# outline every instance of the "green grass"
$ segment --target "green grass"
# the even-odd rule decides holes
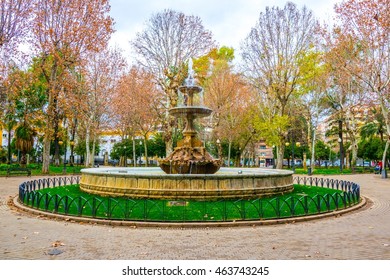
[[[39,164],[31,164],[27,165],[27,168],[31,170],[31,175],[34,176],[45,175],[43,174],[42,173],[42,164],[38,165]],[[58,166],[50,165],[49,170],[49,174],[52,175],[63,175],[64,173],[64,169],[62,164],[62,166]],[[66,168],[66,174],[80,174],[80,170],[86,167],[82,166],[74,166],[72,167],[67,165]],[[6,176],[7,174],[7,169],[11,166],[7,164],[0,164],[0,177],[2,176]],[[12,164],[11,167],[20,167],[20,165],[18,164]],[[12,173],[11,176],[13,176]]]
[[[176,204],[166,200],[137,199],[137,200],[119,197],[115,198],[103,197],[81,192],[78,185],[43,189],[30,196],[30,200],[23,203],[31,206],[31,200],[35,194],[34,207],[47,211],[76,216],[83,216],[107,219],[144,221],[176,221],[180,222],[203,221],[223,221],[267,219],[309,215],[336,210],[338,207],[351,206],[341,203],[344,195],[342,191],[325,188],[295,185],[292,193],[279,196],[252,200],[220,201],[188,201]]]
[[[349,168],[344,168],[341,174],[340,169],[339,167],[327,167],[329,168],[321,167],[317,167],[313,170],[312,171],[312,175],[340,175],[344,174],[363,173],[372,173],[374,172],[373,168],[365,167],[366,168],[360,167],[355,167],[355,170],[353,171]],[[295,174],[308,174],[308,170],[306,168],[306,170],[302,168],[296,168],[295,170]]]

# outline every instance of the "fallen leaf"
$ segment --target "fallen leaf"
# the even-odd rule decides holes
[[[58,240],[52,243],[52,247],[65,246],[65,244]]]

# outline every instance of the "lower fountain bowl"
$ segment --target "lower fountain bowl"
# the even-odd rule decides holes
[[[288,193],[293,190],[293,179],[291,171],[272,169],[250,168],[221,168],[216,174],[165,174],[159,167],[155,168],[126,168],[114,167],[112,168],[93,168],[81,170],[80,189],[86,192],[105,196],[160,199],[173,200],[208,200],[231,199],[251,199]]]

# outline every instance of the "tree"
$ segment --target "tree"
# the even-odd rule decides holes
[[[17,56],[19,44],[25,41],[25,37],[30,19],[31,4],[31,0],[0,0],[0,107],[2,123],[8,131],[8,163],[11,159],[11,131],[16,124],[14,118],[14,104],[12,104],[12,88],[17,79],[15,81],[15,73],[11,74],[13,77],[8,76],[17,68],[14,60]]]
[[[253,131],[250,119],[246,117],[249,115],[252,95],[252,90],[249,85],[245,83],[243,77],[232,72],[232,68],[224,57],[220,59],[215,60],[211,69],[211,74],[204,80],[205,101],[205,105],[213,110],[210,123],[214,134],[214,138],[219,139],[224,142],[227,141],[228,145],[227,162],[230,163],[232,148],[234,141],[240,148],[241,152],[244,150],[247,144],[252,137]]]
[[[118,50],[107,49],[98,53],[91,53],[88,57],[88,61],[84,66],[83,71],[85,82],[85,91],[80,94],[76,93],[76,102],[75,106],[79,108],[79,113],[80,124],[84,131],[84,140],[86,144],[86,166],[90,166],[94,164],[95,146],[101,131],[108,130],[113,128],[110,118],[112,114],[115,114],[115,110],[111,110],[111,106],[112,98],[114,94],[114,90],[125,68],[126,64],[122,55]],[[92,142],[92,147],[89,146]]]
[[[359,137],[358,133],[360,120],[358,116],[362,110],[370,100],[363,89],[361,81],[352,76],[346,69],[346,65],[351,68],[356,67],[356,58],[358,51],[357,43],[353,40],[348,40],[334,44],[330,44],[326,46],[327,50],[324,56],[324,60],[329,75],[328,88],[326,92],[327,97],[331,113],[331,122],[335,122],[339,127],[337,137],[341,140],[340,145],[340,156],[347,159],[345,164],[349,165],[349,159],[351,156],[352,171],[356,165]],[[349,139],[349,148],[344,150],[344,138]],[[336,37],[338,36],[336,31],[333,35]],[[332,40],[328,38],[328,42]],[[340,163],[343,164],[344,160]]]
[[[278,118],[283,126],[276,129],[278,134],[275,143],[277,146],[277,168],[282,168],[282,162],[287,133],[285,129],[285,123],[288,119],[288,107],[290,104],[292,96],[299,94],[298,87],[300,80],[305,77],[300,65],[307,52],[311,49],[314,39],[315,30],[317,23],[311,12],[304,7],[299,11],[295,4],[288,2],[283,9],[276,7],[271,8],[267,7],[265,12],[260,13],[259,20],[246,38],[242,46],[243,67],[244,73],[263,97],[267,104],[271,106],[268,111],[270,115],[270,120]]]
[[[44,95],[45,88],[44,86],[36,75],[34,65],[25,71],[15,69],[10,73],[9,73],[7,81],[13,81],[7,86],[8,90],[8,99],[9,103],[8,112],[12,112],[12,115],[8,115],[5,122],[9,132],[15,126],[15,146],[22,154],[21,162],[24,166],[26,163],[26,154],[32,150],[34,142],[34,138],[37,134],[37,132],[42,126],[42,122],[43,118],[42,109],[46,103],[45,94]],[[9,133],[9,162],[10,160],[10,150],[11,146],[10,142],[11,138]]]
[[[16,149],[18,149],[21,153],[21,165],[25,167],[26,163],[26,154],[30,152],[33,148],[34,140],[35,135],[36,137],[36,131],[26,122],[22,122],[16,127],[15,132],[15,137],[16,141],[15,143]]]
[[[62,108],[63,104],[59,103],[59,100],[67,100],[67,94],[72,91],[68,89],[68,83],[70,75],[69,70],[82,63],[87,53],[92,52],[97,52],[105,48],[112,31],[112,20],[108,15],[110,8],[109,4],[107,0],[101,0],[95,1],[89,0],[85,1],[65,0],[60,1],[50,0],[37,0],[34,4],[33,18],[31,29],[32,33],[31,44],[42,57],[41,70],[46,80],[47,86],[48,105],[46,112],[46,126],[44,138],[43,162],[42,173],[49,173],[50,151],[50,143],[52,139],[58,139],[56,132],[59,125]]]
[[[305,54],[302,60],[300,67],[305,75],[300,81],[298,87],[299,93],[300,91],[299,98],[294,98],[295,104],[291,109],[294,116],[302,116],[306,123],[306,130],[301,134],[307,136],[301,138],[301,141],[306,142],[311,155],[311,169],[314,170],[316,149],[317,133],[318,126],[323,122],[326,115],[329,112],[326,100],[326,92],[328,85],[328,73],[326,65],[323,62],[323,53],[314,49]],[[306,153],[304,153],[303,167],[306,168]],[[293,120],[297,118],[290,118]],[[292,124],[293,127],[296,124]]]
[[[149,137],[156,128],[160,114],[161,107],[160,92],[158,91],[150,73],[136,67],[132,67],[128,74],[122,76],[117,87],[117,94],[113,101],[114,111],[122,115],[123,113],[122,119],[130,118],[129,123],[131,126],[130,130],[133,131],[133,139],[136,133],[140,134],[144,140],[144,149],[146,161],[146,167],[148,164],[148,145],[147,145]]]
[[[7,63],[11,63],[13,55],[17,52],[19,44],[24,41],[30,19],[31,12],[32,0],[0,0],[0,82],[4,77],[5,71],[7,67]]]
[[[385,122],[387,136],[385,148],[383,154],[382,161],[386,163],[386,156],[390,143],[390,93],[389,89],[390,77],[389,65],[390,45],[390,4],[388,0],[348,0],[339,4],[335,8],[340,24],[334,30],[336,36],[332,44],[338,46],[343,51],[348,50],[353,63],[340,64],[346,72],[358,81],[360,81],[365,90],[375,95],[375,99],[379,102]],[[383,171],[385,175],[385,167]],[[351,51],[351,44],[353,47]]]
[[[186,69],[185,65],[188,59],[199,57],[207,53],[214,45],[211,32],[205,29],[200,18],[195,16],[186,16],[185,14],[171,10],[164,10],[164,11],[153,15],[150,19],[144,31],[137,34],[135,40],[131,43],[138,55],[137,59],[140,65],[154,75],[154,79],[161,88],[166,102],[165,107],[166,111],[173,107],[177,107],[178,93],[178,88],[182,83],[186,75]],[[172,150],[172,143],[173,120],[167,112],[161,121],[163,128],[167,151],[168,155]]]

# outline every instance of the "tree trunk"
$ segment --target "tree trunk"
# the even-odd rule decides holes
[[[282,169],[283,167],[283,162],[285,147],[284,148],[284,143],[283,143],[277,147],[277,163],[276,168],[278,169]]]
[[[44,139],[43,147],[42,160],[42,174],[49,174],[50,158],[50,137],[46,132]]]
[[[352,151],[350,152],[352,152],[351,165],[352,172],[356,171],[355,170],[355,168],[357,160],[358,154],[357,156],[358,152],[358,145],[356,141],[356,139],[353,139],[352,147]],[[364,160],[363,161],[364,163]]]
[[[230,166],[231,152],[232,142],[233,141],[229,140],[228,153],[228,157],[227,162],[229,168]]]
[[[314,170],[315,166],[315,147],[316,135],[314,130],[313,133],[311,145],[311,155],[310,166],[312,171]]]
[[[136,167],[136,146],[135,139],[133,136],[132,140],[133,144],[133,166]]]
[[[387,139],[385,147],[382,158],[382,167],[383,165],[382,172],[382,178],[387,178],[386,167],[386,156],[390,143],[390,123],[389,121],[390,117],[390,113],[388,108],[385,104],[384,100],[381,97],[380,102],[381,100],[381,106],[382,112],[385,122],[386,126],[387,134],[388,139]]]
[[[86,145],[86,154],[85,167],[89,167],[90,161],[90,147],[89,143],[90,141],[90,132],[88,126],[86,132],[86,137],[85,141]]]
[[[148,167],[148,156],[147,141],[147,136],[145,136],[144,139],[144,144],[145,160],[145,167]]]
[[[59,142],[57,137],[54,142],[55,151],[54,154],[54,165],[58,167],[60,164],[59,149]]]
[[[390,143],[390,137],[386,142],[385,148],[384,151],[382,158],[382,171],[381,178],[385,179],[386,177],[387,179],[387,175],[386,166],[387,166],[386,161],[386,156]]]
[[[90,158],[90,166],[94,166],[95,164],[94,158],[95,158],[96,141],[96,137],[94,137],[93,140],[92,148]]]
[[[9,126],[8,131],[8,148],[7,146],[8,150],[7,163],[11,165],[12,163],[11,147],[11,129]]]

